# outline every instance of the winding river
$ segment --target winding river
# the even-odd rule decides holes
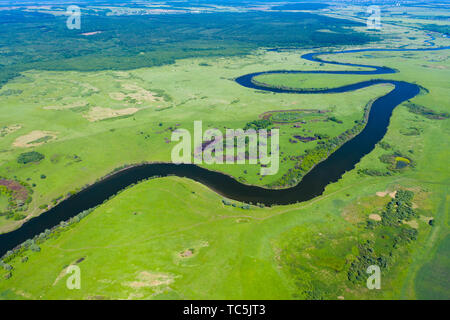
[[[281,70],[261,72],[244,75],[236,79],[236,83],[247,88],[280,93],[307,94],[342,93],[381,84],[390,84],[394,86],[393,90],[373,102],[366,126],[359,134],[345,143],[325,160],[316,166],[295,186],[290,188],[277,190],[243,184],[224,174],[207,170],[196,165],[161,163],[138,165],[118,172],[94,184],[63,201],[43,214],[26,222],[17,230],[0,235],[0,256],[29,239],[49,229],[87,209],[97,206],[121,190],[144,179],[158,176],[162,177],[172,175],[189,178],[205,185],[216,192],[227,198],[249,203],[262,203],[266,205],[286,205],[309,200],[321,195],[328,184],[338,181],[346,171],[352,170],[362,157],[372,151],[377,143],[382,139],[387,130],[393,109],[403,102],[416,96],[420,91],[420,87],[416,84],[400,81],[376,79],[329,89],[313,90],[309,89],[301,90],[273,88],[259,85],[252,82],[253,77],[263,74],[285,73],[375,75],[396,73],[396,70],[386,67],[344,63],[320,59],[318,55],[386,51],[429,51],[449,49],[450,47],[440,48],[410,49],[364,49],[304,54],[302,58],[310,61],[335,65],[366,68],[366,70],[350,71],[303,71]]]

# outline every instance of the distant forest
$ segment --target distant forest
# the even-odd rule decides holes
[[[272,10],[317,10],[326,8],[330,5],[323,3],[293,3],[289,4],[286,4],[272,7]]]
[[[360,23],[308,13],[278,12],[223,13],[126,16],[114,16],[82,14],[81,30],[69,30],[66,26],[66,17],[18,10],[0,11],[0,86],[22,71],[31,69],[50,70],[68,70],[91,71],[110,69],[129,69],[162,65],[172,63],[177,59],[198,56],[221,56],[245,54],[258,47],[314,47],[338,45],[360,45],[376,39],[365,34],[353,31],[350,27],[361,25]],[[82,34],[101,30],[101,33],[87,36]],[[319,32],[325,28],[332,32]]]

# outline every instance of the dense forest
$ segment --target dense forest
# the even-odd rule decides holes
[[[19,10],[10,10],[0,11],[0,84],[4,83],[22,71],[30,69],[91,71],[109,69],[128,69],[173,63],[175,59],[197,56],[218,56],[244,54],[258,47],[310,47],[351,44],[360,45],[374,39],[362,33],[355,32],[350,28],[360,23],[301,12],[271,12],[221,13],[127,16],[107,16],[105,12],[93,14],[88,9],[85,14],[82,8],[81,30],[69,30],[66,26],[67,17]],[[330,29],[333,33],[317,31],[321,29]],[[98,31],[102,32],[86,36],[87,33]]]

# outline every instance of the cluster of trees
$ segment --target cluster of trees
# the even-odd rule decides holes
[[[10,264],[6,263],[1,260],[0,261],[0,267],[7,271],[8,272],[4,275],[4,279],[6,280],[12,277],[12,272],[13,268]]]
[[[329,119],[327,120],[335,122],[339,124],[342,124],[343,122],[343,121],[338,119],[334,116],[331,116],[327,118]]]
[[[408,107],[409,112],[416,114],[421,115],[429,119],[437,120],[441,120],[446,119],[450,117],[450,114],[445,112],[441,112],[441,113],[435,111],[427,108],[423,106],[409,102],[406,106]]]
[[[18,163],[22,164],[26,164],[32,162],[38,162],[44,159],[45,157],[44,155],[40,153],[35,151],[30,151],[32,152],[28,152],[22,153],[18,156],[17,161]]]
[[[226,206],[238,207],[245,210],[248,210],[252,207],[248,204],[242,204],[238,206],[236,203],[233,203],[225,199],[224,200],[223,198],[222,203]]]
[[[382,216],[381,224],[387,226],[396,226],[400,224],[404,220],[408,221],[416,216],[416,212],[412,209],[412,205],[411,201],[415,193],[407,190],[399,190],[394,198],[387,204]]]
[[[22,244],[22,247],[24,247],[24,249],[29,249],[34,252],[40,252],[41,249],[34,239],[30,239],[26,241]]]
[[[375,169],[366,168],[362,169],[358,169],[357,173],[361,175],[378,176],[391,176],[393,173],[390,171],[382,171]]]
[[[373,229],[379,226],[385,226],[394,227],[403,226],[402,221],[409,221],[416,216],[416,212],[412,207],[412,200],[415,194],[411,191],[405,190],[399,190],[396,194],[395,198],[390,201],[386,206],[381,215],[382,219],[379,221],[368,220],[367,225],[368,229]]]
[[[255,120],[247,123],[244,128],[244,130],[252,129],[256,130],[265,129],[271,126],[272,124],[272,122],[268,119],[258,119],[260,120]]]
[[[403,223],[403,221],[407,221],[416,216],[416,212],[412,208],[412,200],[414,196],[413,192],[406,190],[398,190],[395,197],[386,206],[381,216],[381,221],[367,220],[367,228],[374,231],[375,234],[386,233],[391,233],[390,237],[384,237],[383,241],[389,245],[377,245],[376,240],[370,240],[358,245],[359,254],[351,264],[347,274],[348,280],[354,283],[360,282],[367,279],[366,269],[371,265],[377,265],[383,269],[388,268],[394,254],[394,250],[417,239],[418,231],[415,229]]]
[[[389,258],[385,255],[376,255],[374,248],[375,242],[372,240],[367,240],[366,242],[358,245],[359,256],[354,260],[351,264],[349,269],[347,273],[348,280],[354,283],[359,283],[367,280],[367,276],[366,269],[371,265],[377,265],[381,268],[385,268],[388,266],[388,262]]]

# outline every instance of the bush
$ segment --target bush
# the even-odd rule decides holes
[[[379,146],[385,150],[393,149],[392,148],[392,147],[389,143],[381,141],[381,142],[378,143]]]
[[[24,214],[19,213],[15,213],[13,217],[13,220],[18,221],[22,220],[26,218],[26,215]]]
[[[265,129],[271,126],[272,124],[272,122],[270,120],[266,119],[261,119],[259,120],[255,120],[250,122],[245,125],[244,130],[252,129],[257,130]]]
[[[334,116],[332,116],[327,119],[330,121],[332,121],[338,123],[338,124],[342,124],[344,122],[338,119]]]
[[[31,239],[29,239],[25,241],[22,245],[22,247],[27,248],[34,244],[34,241]]]
[[[34,252],[40,252],[41,248],[37,245],[36,244],[32,244],[30,247],[30,249]]]
[[[28,152],[22,153],[18,156],[17,161],[18,163],[25,164],[32,162],[36,162],[40,161],[46,157],[42,154],[38,152],[34,151],[31,152]]]
[[[11,271],[13,268],[10,264],[5,263],[4,262],[3,267],[6,271]]]

